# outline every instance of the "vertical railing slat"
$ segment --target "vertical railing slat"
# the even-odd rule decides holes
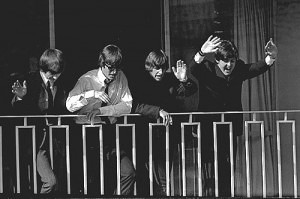
[[[183,192],[183,196],[186,196],[186,170],[185,163],[186,165],[185,152],[185,145],[184,130],[184,126],[182,122],[181,127],[181,154],[182,170],[182,184]]]
[[[246,188],[247,192],[246,190],[247,197],[250,197],[250,169],[250,165],[249,148],[249,136],[248,123],[249,122],[245,121],[245,144],[246,160]]]
[[[121,174],[120,169],[120,143],[119,130],[119,126],[117,123],[116,128],[116,155],[117,159],[116,157],[117,163],[117,195],[120,195],[121,193],[120,178],[120,172]]]
[[[100,179],[100,191],[101,195],[104,195],[104,185],[105,187],[104,180],[104,159],[103,142],[103,127],[101,124],[99,127],[99,143],[100,157],[99,161],[101,162],[99,162],[100,168],[100,173],[99,171],[100,175],[99,177]]]
[[[166,129],[166,195],[169,196],[170,196],[170,161],[169,152],[170,148],[169,143],[169,126],[167,126]]]
[[[277,151],[278,167],[278,184],[279,198],[282,198],[282,175],[281,158],[281,146],[280,141],[281,143],[280,136],[280,128],[279,130],[280,126],[280,121],[278,121],[276,122],[277,130]]]
[[[214,164],[215,168],[214,166],[215,178],[215,196],[218,197],[219,197],[219,190],[218,173],[218,157],[217,140],[217,123],[215,122],[213,122],[213,130],[214,146]]]
[[[86,126],[88,125],[82,125],[82,135],[83,151],[83,170],[84,186],[84,194],[87,194],[88,189],[87,184],[87,164],[86,143]]]
[[[150,196],[153,196],[153,150],[152,145],[153,143],[152,136],[153,138],[152,133],[153,135],[152,130],[152,125],[154,124],[149,123],[149,176],[150,184],[149,182],[150,188]]]

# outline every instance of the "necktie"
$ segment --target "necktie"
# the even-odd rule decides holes
[[[109,82],[105,81],[106,89],[105,87],[105,92],[108,96],[108,83]],[[107,106],[107,103],[106,102],[102,102],[101,106],[104,107],[102,106]]]
[[[48,109],[52,109],[53,107],[53,96],[51,88],[51,84],[49,80],[47,83],[46,91],[47,89],[48,97]]]

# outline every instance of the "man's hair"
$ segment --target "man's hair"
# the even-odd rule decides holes
[[[145,69],[148,71],[152,71],[154,67],[154,69],[161,69],[166,70],[168,67],[168,59],[164,51],[160,50],[155,50],[151,52],[150,52],[147,57],[145,61]]]
[[[231,42],[227,40],[222,40],[218,47],[218,49],[215,53],[215,59],[218,61],[222,60],[227,62],[230,59],[238,59],[238,51],[235,45]]]
[[[99,55],[98,64],[100,68],[104,67],[105,63],[111,66],[113,66],[117,68],[119,68],[122,60],[122,54],[120,49],[118,46],[110,44],[110,45],[105,46],[102,51],[101,51]]]
[[[65,62],[63,58],[63,52],[57,49],[48,49],[44,51],[40,58],[39,64],[39,68],[44,72],[50,72],[53,74],[57,74],[62,73],[65,67]]]

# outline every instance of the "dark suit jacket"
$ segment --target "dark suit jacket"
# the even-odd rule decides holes
[[[27,93],[22,100],[17,100],[13,99],[12,104],[14,113],[17,115],[48,115],[52,114],[57,115],[68,114],[65,104],[68,93],[64,87],[63,81],[63,77],[59,77],[59,79],[55,81],[53,88],[57,91],[54,98],[54,108],[50,110],[48,107],[48,97],[45,85],[39,71],[35,71],[37,72],[32,72],[28,74],[25,78],[27,83]],[[45,140],[45,133],[41,132],[46,126],[46,122],[45,118],[34,118],[29,120],[29,124],[33,123],[37,128],[37,135],[38,141],[40,144],[42,140]],[[57,123],[57,119],[51,119],[50,117],[49,121],[54,124]]]
[[[149,118],[155,119],[159,118],[159,112],[161,108],[168,112],[179,112],[183,111],[183,107],[178,99],[178,98],[194,94],[197,90],[196,84],[190,79],[186,82],[182,83],[175,77],[173,73],[166,73],[161,82],[156,81],[150,76],[148,72],[144,72],[140,77],[140,81],[136,81],[134,86],[133,84],[131,90],[133,97],[133,102],[132,113],[138,113]]]
[[[135,79],[134,84],[130,87],[133,98],[133,102],[132,113],[137,113],[142,115],[142,117],[137,117],[136,120],[137,126],[136,124],[137,133],[136,137],[139,150],[137,152],[138,160],[147,161],[148,157],[147,155],[148,151],[148,136],[149,138],[148,123],[151,122],[155,122],[156,124],[156,119],[160,117],[159,114],[160,109],[164,109],[166,111],[170,113],[175,112],[179,112],[184,111],[181,103],[180,98],[194,94],[197,90],[196,83],[189,79],[184,83],[180,82],[174,75],[173,73],[166,73],[161,82],[155,81],[151,75],[147,72],[143,72],[139,77],[139,79]],[[179,135],[178,130],[181,127],[176,128],[174,124],[181,125],[175,120],[178,120],[178,117],[173,117],[173,125],[170,126],[170,131],[172,135],[170,138],[170,145],[171,153],[173,153],[174,146],[178,142],[180,134]],[[153,135],[154,148],[157,152],[165,145],[158,143],[158,140],[163,142],[164,133],[157,133],[157,131],[161,132],[161,128],[155,128]],[[160,156],[164,156],[165,153],[161,152],[165,149],[160,150]],[[176,132],[173,131],[177,130]]]
[[[212,112],[235,111],[242,111],[242,106],[241,97],[242,87],[243,81],[257,76],[267,71],[271,67],[266,64],[264,60],[251,64],[246,64],[241,60],[237,60],[236,65],[230,76],[226,77],[219,68],[216,63],[211,62],[205,59],[202,63],[198,64],[193,62],[191,66],[191,71],[194,76],[199,82],[199,102],[198,111],[203,112]],[[242,114],[233,114],[227,116],[227,121],[235,121],[234,128],[234,135],[241,135],[243,127],[242,124],[243,118]],[[211,116],[206,116],[207,119]]]

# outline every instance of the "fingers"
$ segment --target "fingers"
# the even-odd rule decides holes
[[[171,115],[167,114],[162,117],[163,119],[163,124],[166,126],[172,125],[172,121],[173,123]]]
[[[169,124],[172,125],[173,123],[172,118],[173,117],[169,116]]]
[[[186,64],[183,62],[185,61],[179,60],[176,62],[177,69],[179,67],[185,67],[186,69]]]
[[[87,112],[87,117],[88,121],[93,121],[96,115],[99,114],[100,114],[100,110],[94,110],[92,111],[88,113]]]
[[[214,35],[210,35],[208,39],[207,38],[207,42],[211,41],[211,40],[213,36]]]
[[[216,43],[221,40],[220,39],[219,37],[215,37],[210,41],[215,44]]]
[[[176,75],[177,71],[175,67],[174,67],[172,67],[173,74],[174,72]]]
[[[213,35],[210,35],[206,42],[210,42],[215,43],[219,41],[220,39],[220,38],[216,36],[214,38]]]
[[[97,98],[98,98],[102,101],[106,103],[111,104],[111,102],[109,96],[104,92],[96,92],[98,93],[94,96]]]

